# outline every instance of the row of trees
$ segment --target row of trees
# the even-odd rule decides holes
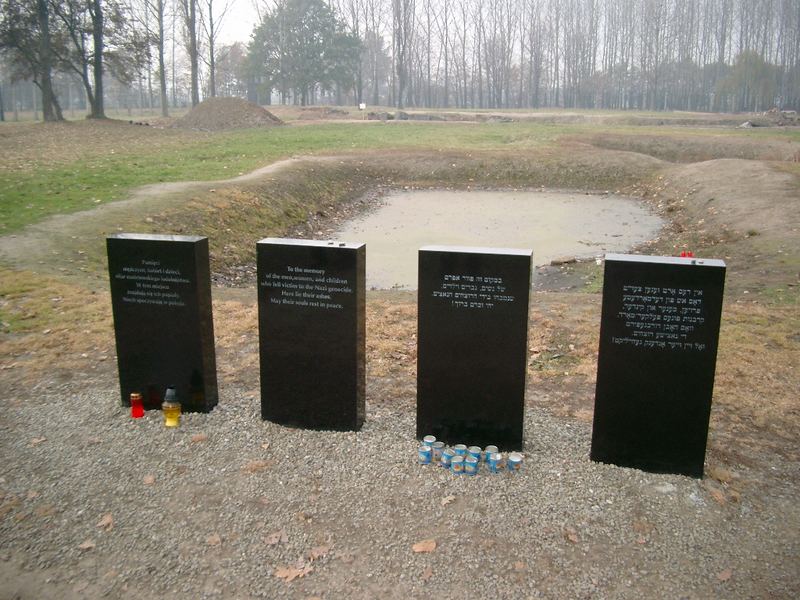
[[[156,79],[162,115],[168,116],[168,63],[171,68],[172,104],[177,105],[183,64],[188,63],[188,86],[192,104],[200,102],[201,68],[207,77],[206,95],[216,95],[217,62],[238,50],[240,63],[243,58],[243,46],[227,46],[221,58],[218,46],[219,27],[233,0],[0,0],[0,63],[6,76],[0,77],[13,85],[19,82],[30,81],[40,90],[41,106],[45,121],[64,118],[58,91],[70,90],[70,106],[73,79],[81,82],[90,118],[105,118],[104,80],[110,76],[114,83],[131,91],[135,84],[141,92],[146,84],[148,104],[152,105],[153,90]],[[3,99],[0,95],[0,119],[3,118]],[[11,91],[20,91],[16,85]]]
[[[457,3],[446,0],[335,0],[339,13],[366,44],[360,67],[367,76],[355,95],[369,94],[374,104],[381,100],[382,85],[386,82],[386,101],[392,105],[493,108],[557,106],[566,107],[707,110],[762,110],[777,104],[784,107],[800,106],[800,2],[796,0],[461,0]],[[389,71],[381,70],[386,51],[392,63]],[[381,39],[390,40],[388,48],[379,44]]]
[[[91,117],[104,116],[103,76],[110,77],[116,89],[135,89],[139,104],[160,104],[163,114],[183,96],[196,105],[202,95],[243,94],[260,103],[362,103],[377,105],[484,108],[557,107],[759,111],[775,106],[800,108],[800,0],[147,0],[145,0],[0,0],[0,46],[7,79],[32,81],[41,91],[41,105],[46,119],[61,118],[59,95],[65,80],[81,82]],[[253,1],[259,13],[248,45],[219,45],[219,28],[233,2]]]

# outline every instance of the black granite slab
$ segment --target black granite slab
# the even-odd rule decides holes
[[[174,385],[184,412],[208,412],[216,405],[218,400],[207,237],[193,236],[130,234],[110,235],[107,239],[108,263],[122,404],[128,405],[131,392],[141,392],[146,409],[159,408],[166,388]]]
[[[721,260],[607,254],[605,268],[591,456],[592,460],[650,471],[702,477],[713,389],[726,267]]]
[[[365,420],[365,265],[366,249],[365,244],[276,238],[267,238],[257,243],[258,296],[262,419],[278,423],[307,428],[331,430],[359,430]]]
[[[531,283],[532,250],[525,250],[440,246],[426,246],[419,250],[417,419],[417,437],[431,434],[448,444],[462,443],[483,446],[494,444],[503,450],[522,449],[523,439],[524,400],[526,375],[529,295]]]

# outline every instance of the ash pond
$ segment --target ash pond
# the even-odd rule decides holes
[[[568,256],[582,258],[602,255],[606,252],[623,252],[640,243],[655,238],[664,221],[635,199],[612,195],[540,191],[426,191],[398,192],[385,196],[376,210],[345,223],[336,235],[338,239],[365,242],[367,249],[367,287],[374,289],[417,289],[417,251],[424,245],[443,245],[515,248],[533,248],[536,266],[549,264],[553,259]]]

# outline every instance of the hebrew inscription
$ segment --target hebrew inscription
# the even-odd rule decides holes
[[[703,331],[706,318],[703,290],[698,288],[656,287],[633,285],[622,285],[622,308],[615,317],[623,323],[626,335],[612,337],[611,342],[616,345],[631,345],[643,348],[654,348],[681,351],[706,351]]]
[[[490,310],[501,304],[515,302],[515,296],[508,292],[503,277],[483,276],[476,276],[465,274],[445,274],[437,288],[432,291],[432,297],[450,302],[450,306],[459,309]]]

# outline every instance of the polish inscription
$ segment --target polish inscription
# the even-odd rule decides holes
[[[433,290],[431,297],[449,302],[451,307],[459,309],[490,310],[499,305],[516,302],[515,296],[507,291],[506,285],[502,277],[484,276],[475,276],[467,274],[445,274],[437,289]]]
[[[620,336],[612,336],[611,343],[617,345],[630,345],[643,348],[658,349],[667,349],[677,351],[706,351],[704,332],[706,317],[703,290],[698,288],[668,287],[656,287],[633,285],[623,285],[621,310],[616,313],[617,319],[624,324],[625,334]]]
[[[284,272],[268,272],[259,283],[261,287],[270,290],[269,299],[270,304],[297,306],[325,310],[344,310],[343,297],[354,294],[353,282],[341,277],[327,275],[326,269],[300,267],[287,265]]]
[[[122,267],[122,271],[115,274],[114,279],[130,282],[122,297],[123,302],[134,304],[155,305],[173,307],[182,307],[186,306],[183,294],[188,291],[190,280],[181,273],[180,269],[163,266],[161,261],[142,259],[139,264]]]

